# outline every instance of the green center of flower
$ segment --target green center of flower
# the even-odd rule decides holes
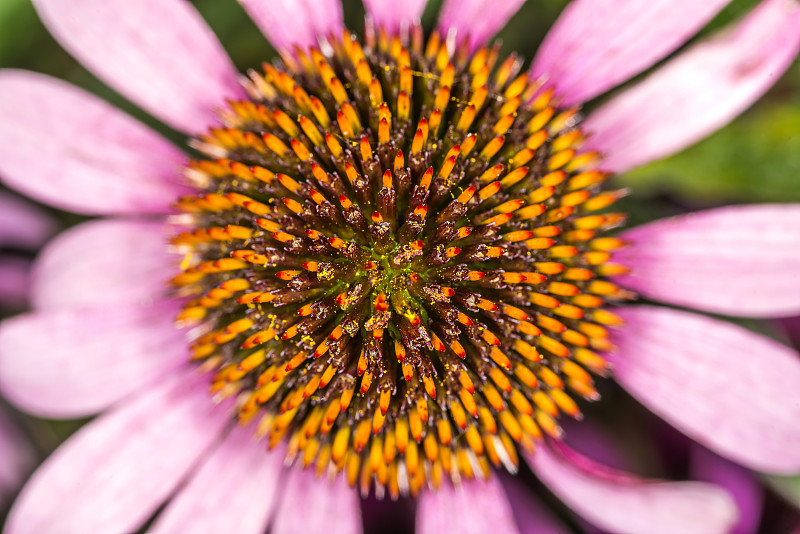
[[[183,272],[173,279],[177,292],[190,298],[178,321],[198,325],[202,332],[191,344],[193,358],[214,372],[211,389],[217,397],[235,397],[240,423],[251,423],[271,447],[285,440],[289,459],[323,472],[344,472],[350,483],[394,497],[464,477],[489,476],[491,464],[517,469],[517,444],[531,449],[544,434],[559,437],[558,414],[581,415],[568,391],[592,400],[598,397],[587,369],[603,374],[607,366],[600,352],[610,349],[606,327],[621,322],[604,305],[627,295],[604,277],[625,271],[607,260],[620,241],[600,233],[624,222],[624,215],[604,211],[621,193],[600,190],[606,174],[588,169],[598,155],[580,153],[576,109],[560,109],[520,69],[521,63],[514,55],[498,65],[498,48],[480,49],[469,60],[462,49],[451,55],[435,33],[424,47],[417,27],[408,46],[383,34],[363,46],[350,34],[332,42],[330,52],[298,51],[284,66],[265,64],[263,74],[249,72],[249,100],[232,102],[222,114],[225,126],[198,138],[193,145],[211,158],[192,161],[185,172],[201,191],[178,202],[192,224],[171,242],[186,254]]]

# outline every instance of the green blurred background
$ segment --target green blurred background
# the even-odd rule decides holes
[[[796,62],[762,99],[735,121],[707,139],[675,156],[649,165],[617,178],[619,184],[631,187],[632,193],[623,206],[631,215],[631,223],[636,224],[681,212],[734,203],[800,201],[800,63]],[[99,81],[70,57],[47,32],[39,20],[29,0],[0,0],[0,68],[21,68],[49,74],[81,86],[120,107],[180,143],[184,140],[182,135],[161,125]],[[274,51],[235,0],[194,0],[195,4],[212,27],[238,67],[243,71],[275,56]],[[529,60],[565,4],[566,0],[528,0],[522,10],[500,34],[504,52],[516,51]],[[26,418],[23,422],[43,458],[83,422],[45,421]],[[756,0],[734,0],[699,36],[706,35],[734,21],[756,4]],[[346,24],[359,33],[363,27],[363,8],[359,0],[345,0]],[[434,27],[442,0],[431,0],[422,20],[427,31]],[[784,488],[800,503],[800,478],[785,481]],[[744,325],[780,338],[779,330],[769,324],[753,322]],[[82,219],[72,214],[53,212],[66,225],[74,224]]]

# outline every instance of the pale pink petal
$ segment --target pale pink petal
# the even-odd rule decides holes
[[[752,472],[715,454],[696,443],[692,446],[690,462],[690,475],[692,479],[716,484],[726,489],[734,499],[739,513],[739,520],[730,534],[750,534],[758,531],[763,506],[764,494],[762,484]]]
[[[34,448],[23,435],[15,423],[4,412],[0,411],[0,508],[4,508],[8,504],[8,500],[16,491],[34,466],[35,459]]]
[[[34,312],[9,319],[0,324],[0,389],[7,398],[25,410],[47,417],[76,417],[96,413],[174,370],[188,360],[187,344],[183,333],[174,326],[174,318],[180,308],[177,302],[168,301],[146,306],[133,305]]]
[[[18,534],[135,532],[173,492],[220,436],[223,428],[230,420],[229,407],[214,406],[207,394],[208,380],[193,375],[196,370],[178,375],[131,401],[87,424],[55,451],[33,475],[10,512],[5,531],[9,534]]]
[[[409,28],[410,24],[419,19],[424,11],[428,0],[363,0],[367,13],[377,27],[383,27],[389,34],[399,34],[400,32]]]
[[[35,199],[62,209],[90,214],[131,213],[165,213],[179,195],[188,190],[182,185],[180,169],[187,158],[160,135],[105,102],[82,90],[56,79],[27,71],[3,70],[0,74],[0,169],[0,178],[7,185]]]
[[[192,5],[185,0],[35,0],[34,5],[46,26],[64,48],[103,81],[156,117],[177,129],[190,133],[200,133],[218,122],[215,110],[225,105],[226,98],[240,98],[244,93],[239,85],[235,69],[212,31]]]
[[[519,534],[568,534],[572,531],[559,521],[554,514],[517,477],[505,477],[503,481],[503,487],[513,511],[514,517],[519,528]]]
[[[800,356],[793,350],[779,343],[732,324],[692,313],[650,306],[634,306],[617,310],[628,324],[616,335],[617,352],[608,355],[614,367],[614,378],[644,405],[688,436],[727,458],[755,470],[780,474],[800,471],[800,394]]]
[[[284,454],[274,451],[267,451],[264,442],[258,443],[252,437],[252,429],[237,427],[230,432],[222,443],[198,469],[187,484],[168,505],[148,531],[152,534],[158,533],[213,534],[227,532],[242,534],[261,534],[266,532],[269,518],[277,495],[278,482],[283,472]]]
[[[0,257],[0,307],[6,306],[13,307],[21,307],[25,305],[28,299],[30,291],[30,286],[31,262],[27,259],[15,257]]]
[[[800,49],[800,11],[793,0],[765,0],[734,29],[690,48],[638,84],[624,91],[591,114],[582,126],[591,136],[586,145],[587,149],[603,152],[606,156],[601,166],[610,171],[621,172],[676,152],[717,130],[746,109],[780,78]]]
[[[532,64],[531,75],[553,86],[565,105],[578,104],[599,95],[647,68],[676,49],[692,36],[731,0],[652,0],[644,2],[640,0],[575,0],[566,7],[544,40]]]
[[[618,534],[675,534],[727,534],[737,519],[736,507],[727,492],[714,485],[696,482],[668,482],[643,480],[626,473],[611,470],[597,464],[561,443],[543,443],[534,454],[526,454],[527,461],[540,479],[566,504],[585,519],[604,530]]]
[[[43,210],[24,200],[5,193],[0,192],[0,247],[36,248],[51,236],[56,231],[56,224],[52,217]]]
[[[276,49],[284,51],[296,46],[302,48],[315,47],[320,39],[333,35],[338,38],[344,29],[342,8],[340,0],[239,0],[251,17]]]
[[[800,205],[773,204],[720,208],[658,221],[629,230],[620,236],[632,244],[616,254],[614,259],[632,268],[631,274],[617,278],[619,283],[651,299],[712,312],[736,316],[779,317],[800,313]]]
[[[282,500],[278,507],[271,534],[305,534],[315,532],[323,532],[327,534],[360,534],[363,530],[360,514],[359,500],[356,491],[349,487],[343,476],[339,476],[334,482],[316,478],[312,470],[302,470],[295,468],[286,473],[285,484],[282,489]]]
[[[35,308],[50,309],[62,307],[121,303],[146,303],[166,294],[168,290],[167,281],[178,272],[180,256],[168,252],[163,222],[149,222],[106,219],[84,223],[61,234],[45,248],[36,261],[33,273],[32,302]]]
[[[445,36],[455,37],[455,43],[461,43],[464,39],[468,39],[469,49],[473,50],[482,45],[502,28],[519,9],[525,0],[506,0],[499,2],[488,0],[445,0],[438,23],[439,31]]]
[[[496,477],[485,480],[477,480],[465,481],[457,488],[446,482],[437,491],[424,491],[418,500],[416,532],[420,534],[484,534],[490,532],[509,534],[519,533],[507,496]]]

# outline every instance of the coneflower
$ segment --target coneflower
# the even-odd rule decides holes
[[[605,278],[627,270],[607,260],[623,240],[602,233],[625,222],[623,214],[605,211],[623,192],[601,188],[608,174],[586,168],[597,163],[597,153],[576,151],[582,139],[577,108],[559,108],[549,91],[528,76],[515,54],[500,62],[497,45],[470,53],[466,40],[452,54],[437,32],[424,44],[420,25],[413,25],[408,42],[370,26],[364,47],[350,32],[325,40],[330,52],[296,50],[288,66],[265,64],[263,73],[249,72],[248,100],[232,101],[222,115],[225,125],[197,138],[191,145],[213,158],[191,161],[186,174],[202,192],[179,200],[188,229],[171,240],[186,256],[183,272],[174,279],[181,295],[192,295],[179,320],[199,324],[191,355],[215,371],[211,388],[220,398],[237,394],[240,422],[257,418],[258,433],[267,434],[271,447],[288,438],[288,459],[315,465],[317,472],[342,471],[366,493],[375,479],[379,494],[417,494],[428,481],[437,488],[443,478],[489,477],[491,464],[517,470],[516,442],[532,450],[544,433],[558,438],[557,414],[581,415],[570,393],[593,400],[598,397],[587,369],[604,375],[607,363],[599,353],[611,350],[606,326],[623,324],[605,305],[629,294]]]
[[[626,220],[612,205],[624,192],[605,185],[612,175],[679,149],[728,120],[758,97],[792,61],[800,45],[800,11],[791,0],[765,0],[730,33],[695,45],[583,118],[580,105],[671,54],[722,8],[726,1],[637,3],[614,0],[578,0],[570,4],[527,71],[518,56],[503,57],[488,41],[521,2],[446,1],[438,28],[425,40],[418,20],[426,2],[370,0],[363,41],[343,28],[339,1],[242,0],[282,57],[239,80],[218,43],[188,3],[176,0],[37,0],[43,18],[67,49],[122,93],[192,139],[185,151],[93,97],[52,79],[24,72],[0,72],[0,170],[7,185],[63,208],[120,219],[91,221],[65,233],[44,250],[33,271],[33,312],[5,321],[0,329],[0,389],[22,408],[51,418],[102,414],[71,438],[35,473],[8,517],[8,532],[135,531],[155,516],[152,531],[293,531],[360,532],[358,497],[346,484],[382,496],[418,495],[418,525],[421,532],[516,531],[511,507],[492,465],[516,471],[520,457],[568,505],[603,530],[619,532],[728,532],[737,519],[731,497],[713,484],[648,482],[611,475],[562,444],[558,415],[580,418],[578,400],[598,398],[592,376],[612,372],[619,383],[693,439],[752,469],[785,474],[799,470],[796,387],[800,374],[796,352],[727,323],[688,312],[627,303],[637,295],[717,313],[768,317],[800,311],[798,206],[756,206],[709,211],[608,235]],[[287,460],[306,469],[283,469]]]

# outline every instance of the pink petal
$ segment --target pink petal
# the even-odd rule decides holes
[[[594,136],[586,142],[586,149],[606,153],[602,165],[605,169],[620,172],[676,152],[719,129],[748,107],[776,82],[793,60],[800,48],[800,11],[793,0],[765,0],[735,28],[692,47],[638,84],[623,92],[596,110],[584,123],[583,128]]]
[[[315,478],[313,471],[294,468],[287,473],[285,484],[282,489],[282,501],[279,505],[271,532],[273,534],[303,534],[321,532],[328,534],[360,534],[363,530],[360,514],[359,500],[355,491],[348,486],[343,476],[338,477],[334,482]]]
[[[716,484],[724,488],[731,494],[739,511],[739,519],[735,527],[729,534],[750,534],[758,531],[762,510],[764,497],[762,485],[752,472],[719,456],[696,444],[692,444],[690,474],[693,479]]]
[[[469,49],[473,50],[482,45],[502,28],[519,9],[525,0],[505,0],[501,2],[497,2],[490,0],[445,0],[439,19],[439,31],[444,35],[454,35],[457,43],[461,43],[466,38],[469,42]]]
[[[582,456],[561,442],[541,445],[534,454],[526,454],[527,461],[540,479],[563,501],[581,516],[601,529],[620,534],[661,534],[716,534],[727,534],[737,518],[735,506],[727,492],[711,484],[692,482],[666,482],[642,480],[626,473],[612,471]]]
[[[0,72],[0,154],[0,175],[5,184],[40,201],[63,209],[89,214],[131,213],[166,213],[171,203],[188,189],[180,184],[180,169],[186,157],[160,135],[90,94],[56,79],[30,72],[5,70]]]
[[[8,415],[0,410],[0,508],[7,506],[9,498],[14,494],[34,466],[35,458],[33,447],[24,437],[17,426]]]
[[[0,258],[0,308],[4,306],[13,307],[24,307],[29,296],[30,288],[30,280],[31,262],[26,259],[16,257]]]
[[[420,534],[481,534],[492,532],[510,534],[519,533],[507,496],[495,476],[485,481],[479,480],[464,481],[459,488],[445,482],[437,491],[424,491],[418,499],[416,532]]]
[[[621,234],[632,245],[614,255],[616,260],[632,268],[632,274],[617,278],[620,283],[651,299],[712,312],[737,316],[776,317],[800,313],[800,218],[800,205],[782,205],[774,204],[720,208],[663,220],[641,226]]]
[[[168,289],[167,281],[178,272],[179,255],[168,253],[163,222],[146,222],[106,219],[84,223],[61,234],[47,246],[37,259],[33,274],[32,302],[35,307],[46,309],[61,307],[124,303],[143,304],[165,295]]]
[[[168,505],[148,532],[159,533],[191,532],[195,534],[228,532],[261,534],[267,531],[268,522],[277,494],[277,485],[283,471],[284,456],[280,453],[267,451],[264,443],[256,443],[252,437],[252,430],[238,427],[232,430],[222,443],[196,471],[188,483]]]
[[[178,310],[178,302],[167,301],[148,306],[134,305],[46,311],[21,315],[4,321],[0,327],[0,388],[5,396],[25,410],[47,417],[77,417],[96,413],[174,370],[188,360],[187,344],[183,333],[174,326],[174,318]]]
[[[174,128],[191,133],[199,133],[218,122],[214,109],[225,105],[225,99],[244,96],[234,68],[212,31],[190,3],[184,0],[34,0],[37,11],[48,29],[65,49],[102,80],[132,101]]]
[[[628,324],[616,335],[617,351],[609,356],[615,368],[614,378],[644,405],[688,436],[727,458],[755,470],[776,473],[792,473],[800,470],[800,394],[800,356],[790,348],[732,324],[696,314],[649,306],[634,306],[617,310]]]
[[[302,48],[317,46],[319,39],[333,35],[339,37],[344,29],[342,8],[340,0],[239,0],[251,17],[276,49],[285,51],[295,46]]]
[[[549,509],[516,477],[505,477],[503,481],[503,487],[510,503],[520,534],[567,534],[572,531],[561,523]]]
[[[0,192],[0,247],[36,248],[51,236],[56,230],[56,224],[52,217],[43,210],[26,201],[8,194]]]
[[[7,534],[83,532],[135,532],[176,489],[184,477],[192,471],[203,456],[219,438],[223,428],[230,420],[229,410],[213,404],[206,393],[207,379],[195,376],[193,371],[178,375],[131,401],[87,424],[51,455],[33,475],[10,512],[6,528]]]
[[[398,34],[409,28],[410,24],[419,19],[424,11],[428,0],[363,0],[367,13],[377,27],[382,27],[390,34]]]
[[[557,94],[567,106],[578,104],[601,94],[647,68],[676,49],[692,36],[731,0],[654,0],[643,3],[639,0],[575,0],[566,7],[546,37],[534,60],[531,71],[532,76],[555,86]]]

